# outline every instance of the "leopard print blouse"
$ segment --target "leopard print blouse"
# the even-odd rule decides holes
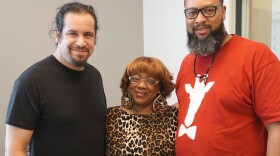
[[[172,106],[168,106],[167,111],[163,114],[155,114],[145,115],[133,114],[129,114],[121,109],[119,105],[115,107],[111,107],[107,109],[106,130],[106,155],[109,156],[167,156],[171,156],[175,155],[175,135],[177,128],[177,117],[178,109]]]

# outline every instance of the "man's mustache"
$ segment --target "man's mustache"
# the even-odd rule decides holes
[[[76,46],[78,47],[73,47],[70,49],[77,51],[85,51],[89,52],[89,49],[86,47],[82,47]]]
[[[207,24],[198,24],[194,26],[193,29],[194,30],[205,28],[206,29],[211,29],[211,26]]]

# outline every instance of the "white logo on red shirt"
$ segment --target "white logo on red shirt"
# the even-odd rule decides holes
[[[200,82],[199,79],[200,78],[196,78],[194,86],[194,88],[189,84],[185,84],[185,90],[188,94],[189,93],[190,102],[188,110],[183,124],[180,125],[179,132],[178,136],[180,137],[185,134],[191,139],[193,140],[195,139],[197,126],[192,125],[195,115],[198,110],[205,95],[205,93],[209,91],[212,86],[213,86],[214,82],[208,82],[205,87],[204,81]]]

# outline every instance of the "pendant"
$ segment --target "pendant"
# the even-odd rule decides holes
[[[204,82],[205,86],[208,78],[208,74],[205,74],[201,75],[197,74],[196,77],[201,79],[202,78]]]

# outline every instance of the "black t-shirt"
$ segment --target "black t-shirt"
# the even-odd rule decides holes
[[[27,69],[15,82],[7,112],[6,124],[34,131],[30,143],[30,156],[83,156],[104,155],[104,127],[106,106],[106,102],[101,75],[97,69],[87,63],[83,71],[75,71],[66,67],[59,62],[52,56],[50,56]]]

